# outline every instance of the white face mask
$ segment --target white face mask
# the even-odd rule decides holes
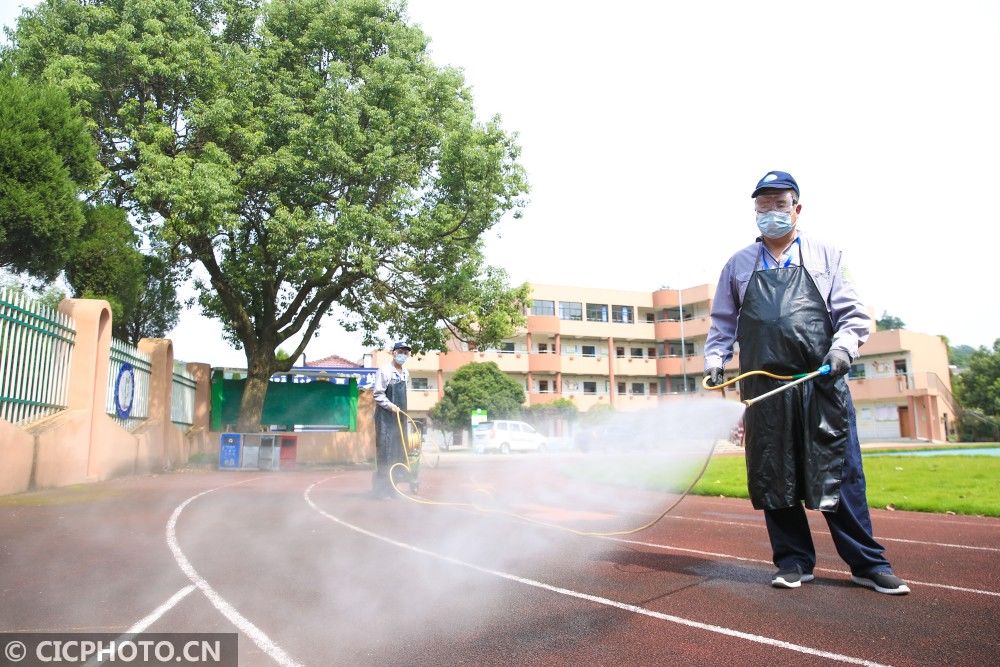
[[[762,235],[767,238],[772,239],[780,238],[791,232],[794,226],[790,213],[775,211],[757,212],[757,225]]]
[[[394,356],[395,363],[401,366],[405,364],[408,358],[408,355],[404,353],[396,353]]]

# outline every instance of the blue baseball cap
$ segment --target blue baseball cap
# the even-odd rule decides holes
[[[770,171],[761,178],[751,196],[752,198],[756,198],[762,190],[769,189],[790,189],[794,191],[797,199],[800,198],[799,188],[796,181],[789,173],[781,171]]]
[[[391,351],[395,352],[395,351],[400,349],[404,349],[408,351],[412,351],[410,344],[404,341],[399,341],[394,343]]]

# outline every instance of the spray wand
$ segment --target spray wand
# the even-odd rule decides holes
[[[749,406],[764,399],[785,391],[794,386],[823,375],[827,375],[832,371],[829,363],[812,372],[792,375],[779,375],[761,370],[750,371],[739,375],[721,384],[714,386],[708,386],[708,377],[703,378],[703,387],[707,390],[723,390],[727,387],[747,377],[755,375],[762,375],[776,380],[791,381],[784,385],[753,398],[741,401],[744,405]]]

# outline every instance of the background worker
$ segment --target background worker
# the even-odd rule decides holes
[[[376,463],[373,478],[373,496],[380,498],[390,498],[396,495],[391,485],[389,476],[391,467],[397,463],[407,464],[407,458],[404,442],[407,432],[407,418],[405,414],[407,406],[407,385],[410,375],[404,367],[412,351],[408,343],[400,341],[393,345],[391,363],[377,369],[374,380],[373,397],[376,405],[375,409]],[[397,468],[393,478],[398,484],[403,478],[404,469]],[[416,480],[410,480],[412,490],[416,491]]]
[[[853,403],[844,377],[870,331],[871,322],[848,279],[841,251],[800,234],[796,224],[801,210],[799,187],[791,174],[772,170],[761,179],[752,193],[760,235],[755,242],[733,255],[722,270],[713,305],[712,322],[705,349],[706,384],[716,387],[723,382],[723,366],[732,357],[734,344],[739,343],[740,373],[759,369],[783,376],[813,371],[829,363],[831,374],[796,386],[747,408],[744,418],[749,493],[755,509],[763,509],[777,571],[771,582],[777,588],[795,588],[814,578],[815,552],[804,507],[822,511],[839,554],[850,567],[853,582],[886,594],[908,594],[907,584],[894,575],[881,545],[873,539]],[[751,399],[785,383],[762,376],[752,376],[740,381],[741,399]]]

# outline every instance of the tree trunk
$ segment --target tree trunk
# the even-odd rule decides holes
[[[262,413],[272,369],[268,360],[257,358],[249,361],[248,370],[248,375],[241,401],[240,414],[237,427],[238,432],[245,433],[252,433],[261,431],[261,423]]]

